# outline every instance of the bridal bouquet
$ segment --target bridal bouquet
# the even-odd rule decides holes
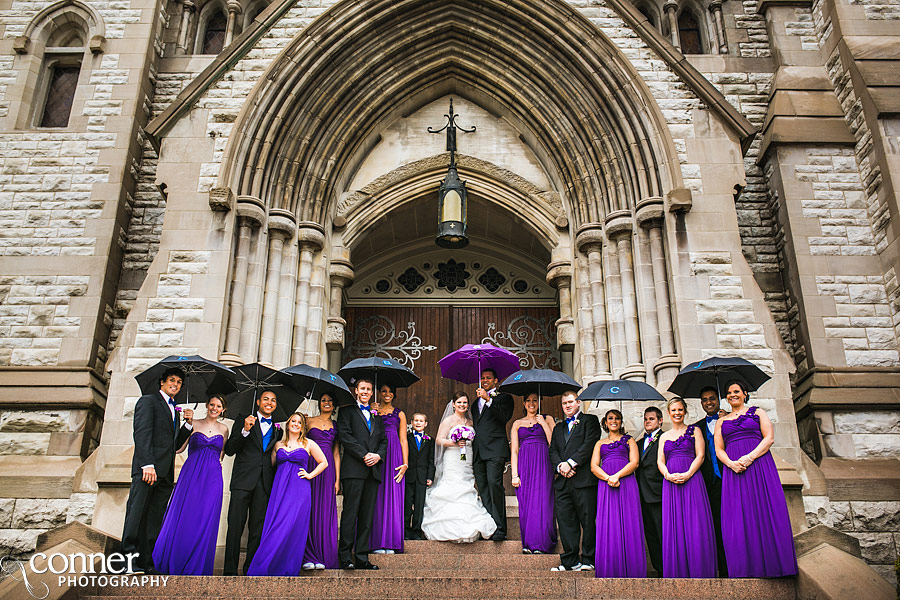
[[[462,440],[471,441],[475,438],[475,432],[473,428],[464,425],[460,425],[451,429],[448,438],[455,443],[457,443]],[[460,447],[460,460],[466,460],[465,446]]]

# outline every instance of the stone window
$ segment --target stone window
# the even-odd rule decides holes
[[[77,90],[85,48],[87,35],[78,22],[72,21],[55,28],[48,37],[44,49],[44,55],[41,76],[36,97],[41,100],[35,110],[34,125],[39,127],[56,128],[64,128],[68,126]]]
[[[704,53],[699,24],[695,14],[690,9],[686,9],[681,12],[678,18],[679,37],[683,54],[700,54]]]
[[[67,127],[75,95],[80,69],[80,64],[69,66],[62,62],[50,66],[48,75],[49,81],[47,95],[39,127]]]
[[[659,23],[658,14],[656,10],[652,7],[647,4],[641,4],[637,6],[639,12],[645,17],[646,17],[651,26],[659,30]]]
[[[210,12],[204,26],[201,38],[201,54],[217,54],[221,52],[224,47],[227,27],[227,18],[221,10],[216,9]]]

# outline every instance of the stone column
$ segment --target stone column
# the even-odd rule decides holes
[[[268,230],[263,225],[266,221],[266,206],[260,199],[250,196],[239,196],[237,205],[239,213],[255,214],[259,220],[260,226],[253,230],[254,235],[251,240],[242,319],[241,320],[239,354],[244,363],[257,361],[258,355],[260,326],[265,273],[265,263],[268,244]]]
[[[325,282],[326,278],[325,257],[320,253],[314,258],[310,286],[309,317],[304,362],[315,367],[322,366],[321,348],[322,344],[322,332],[325,321]]]
[[[648,202],[654,204],[656,197],[637,203],[635,219],[639,226],[635,232],[634,252],[636,281],[639,295],[641,341],[645,366],[646,382],[652,385],[657,384],[653,367],[661,354],[659,331],[658,314],[656,302],[656,293],[650,247],[650,241],[647,230],[648,220],[646,219]]]
[[[293,365],[305,362],[304,356],[306,351],[307,333],[310,317],[310,286],[312,275],[314,254],[322,249],[325,240],[323,230],[317,223],[304,221],[299,224],[298,235],[298,240],[300,248],[300,261],[296,289],[296,309],[293,327],[293,345],[291,361]]]
[[[593,333],[594,355],[594,369],[590,376],[594,379],[610,378],[610,357],[607,327],[605,289],[603,271],[603,243],[604,239],[602,225],[598,223],[592,223],[582,227],[576,237],[576,245],[580,251],[587,255],[587,272],[590,289],[590,321]]]
[[[258,358],[259,362],[269,365],[273,365],[276,322],[281,281],[282,260],[285,241],[293,238],[296,228],[293,215],[288,211],[281,209],[274,209],[270,211],[268,220],[269,236],[269,252],[266,271],[266,278]]]
[[[229,0],[227,4],[228,16],[224,46],[225,47],[229,46],[233,40],[234,36],[234,32],[236,27],[237,17],[242,14],[242,8],[240,3],[236,0]]]
[[[606,234],[616,246],[616,261],[610,260],[613,266],[618,268],[622,316],[621,328],[624,333],[625,358],[627,362],[625,370],[617,376],[623,379],[645,379],[645,369],[642,362],[642,352],[637,307],[637,300],[634,275],[632,237],[633,222],[630,211],[617,211],[608,215],[606,223]]]
[[[575,341],[575,333],[571,302],[572,265],[567,255],[570,248],[556,247],[551,254],[551,262],[548,266],[546,280],[548,284],[557,289],[558,293],[560,317],[556,322],[557,330],[557,344],[560,351],[571,351]]]
[[[298,248],[297,243],[293,236],[286,237],[282,257],[282,264],[278,294],[272,364],[278,368],[283,368],[290,366],[289,362],[291,358],[291,338],[295,307],[294,296],[296,288],[298,261]]]
[[[673,46],[681,50],[677,13],[678,7],[678,3],[673,0],[668,0],[663,7],[670,30],[670,40]]]
[[[330,301],[325,338],[327,348],[330,356],[329,367],[333,369],[335,360],[331,358],[337,354],[336,360],[340,361],[340,352],[344,349],[345,340],[344,333],[346,322],[342,316],[342,298],[343,290],[351,285],[355,276],[352,264],[349,258],[350,254],[349,249],[342,246],[336,246],[332,248],[329,278],[330,288]]]
[[[639,204],[636,218],[641,227],[647,232],[653,276],[654,297],[659,344],[661,354],[654,364],[653,369],[658,381],[670,380],[676,375],[681,361],[676,352],[667,276],[665,249],[663,241],[664,211],[664,203],[661,197],[646,199]]]
[[[188,54],[193,53],[193,48],[188,48],[189,41],[188,36],[190,31],[192,16],[196,8],[196,4],[191,0],[182,0],[183,7],[180,24],[177,46],[177,51],[183,54]]]
[[[582,367],[582,377],[591,379],[596,371],[595,354],[595,346],[592,315],[592,299],[587,260],[583,257],[577,257],[576,273],[576,288],[578,303],[578,323],[581,342],[581,355],[580,360]]]
[[[711,0],[708,8],[711,14],[715,33],[716,47],[719,54],[728,54],[728,48],[722,10],[722,0]]]
[[[241,355],[241,336],[245,311],[250,264],[256,249],[253,244],[253,238],[258,238],[258,228],[265,219],[265,209],[254,202],[240,199],[245,197],[238,199],[237,210],[238,229],[229,310],[224,349],[219,361],[229,365],[239,365],[245,362]]]

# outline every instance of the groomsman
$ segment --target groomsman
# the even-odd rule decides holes
[[[555,499],[555,512],[562,548],[561,565],[552,568],[553,571],[594,570],[596,538],[596,508],[598,479],[591,473],[590,462],[594,446],[600,437],[600,425],[597,416],[583,413],[575,392],[565,392],[561,399],[565,422],[554,427],[549,450],[550,460],[557,474],[554,481]],[[581,554],[579,559],[579,541],[581,548]]]
[[[378,487],[383,477],[383,462],[386,456],[387,444],[383,421],[370,405],[373,394],[373,381],[361,379],[356,382],[355,391],[357,404],[343,407],[338,414],[337,423],[338,434],[343,451],[340,476],[343,493],[343,505],[340,523],[338,557],[342,569],[359,569],[378,570],[377,566],[368,561],[369,541]]]
[[[506,464],[511,457],[506,425],[512,416],[515,404],[511,395],[499,392],[496,388],[500,384],[494,369],[484,369],[481,374],[481,386],[476,391],[477,398],[472,407],[475,436],[473,443],[473,469],[477,487],[485,508],[492,517],[498,528],[490,539],[494,541],[505,541],[507,532],[505,493],[503,483],[503,474]]]
[[[704,480],[710,504],[716,536],[717,552],[718,577],[727,578],[727,567],[724,547],[722,539],[721,518],[722,467],[715,453],[714,433],[717,420],[726,413],[720,409],[720,400],[717,391],[713,386],[702,389],[700,395],[701,405],[706,415],[694,424],[703,434],[706,442],[706,455],[700,470]]]
[[[641,506],[645,537],[652,566],[660,577],[662,576],[662,498],[663,477],[658,468],[657,461],[659,449],[659,439],[662,433],[662,412],[659,408],[651,406],[644,411],[644,435],[638,443],[641,455],[637,473],[641,499]]]
[[[262,393],[257,400],[255,413],[236,419],[230,436],[224,447],[225,455],[235,456],[230,485],[230,501],[228,511],[225,555],[223,575],[237,575],[241,538],[246,524],[248,528],[247,547],[243,571],[245,575],[261,540],[263,527],[274,475],[271,452],[283,433],[272,421],[272,416],[277,406],[276,394],[268,389]]]
[[[134,449],[131,472],[132,480],[128,497],[121,545],[123,554],[139,554],[135,566],[138,571],[155,572],[152,557],[153,548],[159,534],[167,505],[174,486],[174,452],[184,444],[192,430],[191,422],[193,414],[191,410],[184,410],[185,424],[181,426],[179,412],[175,410],[174,398],[180,391],[185,375],[180,369],[165,370],[159,382],[159,391],[141,396],[135,405],[133,420]]]
[[[424,432],[427,425],[427,416],[421,413],[415,413],[412,417],[413,431],[407,434],[408,440],[408,462],[409,468],[406,474],[405,507],[405,521],[406,539],[425,539],[421,528],[423,519],[423,512],[426,489],[431,486],[435,476],[435,448],[433,439]]]

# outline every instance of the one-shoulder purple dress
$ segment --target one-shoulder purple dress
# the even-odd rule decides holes
[[[663,481],[662,515],[663,527],[662,545],[663,555],[663,576],[667,578],[715,578],[717,563],[715,536],[708,497],[703,479],[699,472],[682,484],[676,484],[667,480]],[[666,440],[664,447],[667,468],[670,473],[686,473],[696,456],[694,433],[695,425],[689,425],[685,433],[674,441]]]
[[[181,469],[178,480],[168,506],[152,555],[156,569],[162,573],[173,575],[212,575],[219,521],[223,498],[223,479],[220,458],[225,439],[221,434],[208,437],[199,431],[191,435],[188,446],[189,455]]]
[[[743,472],[738,474],[723,465],[722,500],[722,535],[730,577],[776,577],[796,575],[798,571],[791,526],[785,498],[776,467],[770,451],[758,458]],[[721,424],[727,456],[734,461],[754,450],[762,439],[759,417],[755,413],[757,407],[750,407],[745,414]]]
[[[382,415],[387,441],[387,448],[382,479],[378,489],[369,544],[370,549],[388,549],[403,553],[404,543],[404,503],[406,482],[402,479],[398,484],[394,479],[397,473],[396,468],[403,464],[403,458],[399,432],[400,410],[396,406],[390,414]]]
[[[515,489],[519,508],[519,520],[523,549],[547,553],[552,552],[557,542],[554,512],[553,472],[550,465],[548,441],[543,427],[537,423],[529,427],[518,427],[519,448],[518,457],[518,473],[521,485]]]
[[[260,545],[247,571],[248,576],[298,576],[301,570],[310,521],[310,481],[298,475],[300,468],[307,469],[310,457],[305,448],[297,448],[290,451],[280,448],[276,454],[276,470],[265,518]]]
[[[327,430],[316,428],[310,428],[306,436],[318,444],[328,462],[328,467],[310,482],[311,498],[310,528],[303,563],[324,564],[327,569],[335,569],[339,567],[337,550],[338,530],[336,496],[334,488],[336,476],[336,468],[333,457],[333,450],[337,429],[333,426]],[[314,469],[317,465],[315,459],[310,457],[308,470]]]
[[[633,473],[620,479],[619,487],[611,487],[604,481],[599,482],[597,494],[595,569],[595,576],[599,578],[645,578],[647,571],[643,524],[638,483]],[[628,442],[632,437],[626,434],[617,441],[600,446],[601,468],[608,474],[615,474],[630,462],[630,452]]]

